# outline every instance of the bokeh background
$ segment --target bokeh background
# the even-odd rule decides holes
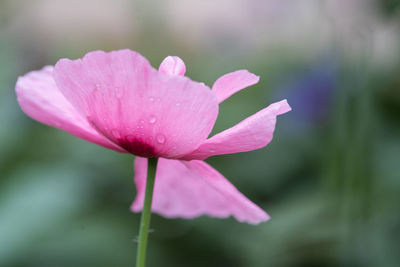
[[[104,0],[0,0],[0,266],[26,267],[65,266],[132,266],[135,260],[139,215],[130,212],[129,207],[134,197],[132,156],[107,150],[31,120],[19,108],[14,90],[17,77],[63,58],[78,58],[93,50],[133,49],[146,56],[156,68],[166,55],[178,55],[186,62],[188,77],[211,85],[220,75],[239,69],[246,69],[261,76],[259,84],[236,94],[222,104],[214,133],[229,127],[273,102],[287,98],[294,111],[279,117],[274,139],[266,148],[257,151],[216,157],[207,160],[233,183],[237,188],[271,215],[272,219],[257,226],[239,223],[233,219],[218,219],[203,217],[191,220],[166,219],[154,214],[152,221],[147,266],[230,266],[234,267],[293,266],[363,266],[396,267],[400,265],[400,0],[205,0],[199,1],[177,0],[164,1]]]

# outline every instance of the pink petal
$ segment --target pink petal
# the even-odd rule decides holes
[[[194,151],[188,155],[184,156],[183,159],[187,160],[198,159],[202,160],[213,155],[228,154],[250,151],[264,147],[272,140],[276,122],[276,117],[291,110],[291,109],[286,100],[284,100],[271,104],[266,108],[247,118],[236,125],[208,139]]]
[[[226,99],[235,93],[241,90],[254,84],[258,83],[260,77],[251,73],[246,70],[237,70],[239,71],[232,72],[224,75],[218,79],[213,85],[212,90],[217,98],[219,103],[223,102]]]
[[[231,216],[235,217],[239,222],[247,222],[253,224],[257,224],[263,221],[267,221],[269,217],[266,213],[248,199],[241,193],[224,177],[217,171],[203,161],[186,161],[172,160],[160,158],[158,163],[152,207],[153,211],[166,217],[194,218],[203,215],[224,218]],[[147,167],[147,159],[138,157],[135,160],[135,181],[138,193],[134,202],[131,207],[132,211],[138,212],[142,210],[145,190]]]
[[[123,149],[118,147],[96,132],[90,125],[74,108],[64,97],[57,87],[53,78],[53,66],[45,66],[42,70],[29,72],[28,74],[18,78],[16,85],[16,91],[19,104],[24,112],[34,119],[46,124],[66,131],[78,137],[105,147],[113,149],[121,152],[125,152]]]
[[[183,76],[185,74],[186,70],[185,64],[184,64],[183,60],[176,56],[167,56],[160,65],[159,70],[161,72],[166,74]]]
[[[214,95],[208,87],[203,84],[195,82],[184,76],[166,75],[155,70],[143,56],[136,52],[128,50],[121,50],[107,53],[100,51],[90,52],[81,59],[75,60],[61,59],[56,65],[54,74],[57,85],[65,96],[81,114],[87,117],[94,127],[107,138],[133,154],[146,157],[154,156],[172,158],[184,155],[200,145],[208,136],[215,122],[218,112],[218,104]]]

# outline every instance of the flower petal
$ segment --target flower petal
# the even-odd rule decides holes
[[[183,60],[176,56],[169,56],[165,58],[160,65],[159,70],[161,72],[166,74],[183,76],[185,74],[186,70],[185,64],[184,64]]]
[[[19,103],[23,111],[32,118],[46,124],[66,131],[73,135],[93,143],[122,152],[126,152],[102,136],[94,129],[90,125],[74,108],[64,97],[57,87],[53,78],[53,66],[45,66],[42,70],[29,72],[28,74],[18,78],[16,85],[16,91]]]
[[[195,82],[184,76],[167,75],[154,69],[145,58],[138,53],[128,50],[121,50],[108,53],[97,51],[89,53],[81,59],[75,60],[61,59],[56,65],[54,74],[57,85],[65,96],[81,114],[83,114],[100,133],[133,154],[146,157],[160,157],[175,158],[185,154],[197,147],[207,138],[215,122],[218,112],[218,104],[215,96],[208,87],[201,83]]]
[[[266,108],[247,118],[236,125],[208,139],[194,151],[182,158],[183,159],[188,160],[197,159],[202,160],[214,155],[227,154],[250,151],[264,147],[272,140],[276,122],[276,117],[291,110],[291,109],[286,100],[284,100],[271,104]]]
[[[241,90],[254,84],[258,83],[260,77],[245,70],[237,70],[239,71],[232,72],[224,75],[218,79],[217,79],[212,88],[212,92],[213,91],[217,98],[219,103],[223,102],[226,99],[237,92]]]
[[[269,217],[266,213],[248,199],[241,193],[224,177],[217,171],[203,161],[186,161],[172,160],[160,158],[158,162],[152,206],[152,211],[164,216],[169,217],[194,218],[202,215],[206,215],[223,218],[230,216],[235,217],[238,221],[253,224],[257,224],[263,221],[267,221]],[[135,181],[138,193],[134,202],[131,207],[132,211],[139,212],[143,208],[147,170],[147,159],[138,157],[135,160]]]

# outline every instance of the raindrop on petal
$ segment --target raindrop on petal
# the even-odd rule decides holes
[[[164,144],[166,140],[165,136],[161,134],[158,134],[156,137],[157,142],[161,144]]]
[[[124,138],[127,138],[125,139],[129,141],[128,142],[132,143],[135,139],[136,138],[132,135],[128,135]]]
[[[157,121],[156,117],[155,116],[151,116],[149,120],[150,123],[153,124]]]
[[[98,98],[96,99],[103,97],[103,92],[101,92],[99,88],[96,86],[96,87],[92,92],[92,96],[94,96],[94,98]]]

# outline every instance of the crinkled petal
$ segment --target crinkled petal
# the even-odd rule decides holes
[[[152,211],[166,217],[171,217],[192,218],[203,215],[223,218],[231,216],[235,217],[238,221],[253,224],[257,224],[263,221],[267,221],[269,217],[266,213],[248,199],[241,193],[224,177],[217,171],[203,161],[186,161],[172,160],[160,158],[158,162],[152,206]],[[130,208],[136,212],[140,212],[143,206],[146,183],[147,167],[147,159],[138,157],[135,160],[135,181],[138,193],[134,202]]]
[[[145,58],[138,53],[128,50],[121,50],[107,53],[100,51],[90,52],[81,59],[75,60],[63,59],[57,62],[54,75],[57,84],[61,91],[77,110],[87,118],[95,128],[110,140],[133,154],[145,157],[159,157],[176,158],[189,152],[200,145],[208,136],[215,122],[218,112],[218,104],[215,96],[208,87],[201,83],[195,82],[184,76],[172,75],[167,75],[154,69]]]
[[[66,131],[73,135],[93,143],[122,152],[126,152],[123,149],[118,147],[102,136],[87,122],[86,118],[83,118],[65,98],[57,87],[53,78],[53,66],[45,66],[42,70],[29,72],[28,74],[18,78],[16,85],[16,91],[19,103],[22,109],[27,115],[40,122]]]
[[[291,109],[286,100],[282,100],[273,104],[251,116],[234,126],[208,139],[193,152],[181,158],[187,160],[197,159],[202,160],[214,155],[229,154],[249,151],[261,148],[267,145],[272,140],[276,122],[276,117],[291,110]]]
[[[212,91],[213,91],[217,98],[219,103],[223,102],[224,100],[228,98],[232,95],[241,90],[254,84],[258,83],[260,77],[245,70],[237,70],[239,71],[232,72],[224,75],[218,79],[216,81],[212,87]]]

